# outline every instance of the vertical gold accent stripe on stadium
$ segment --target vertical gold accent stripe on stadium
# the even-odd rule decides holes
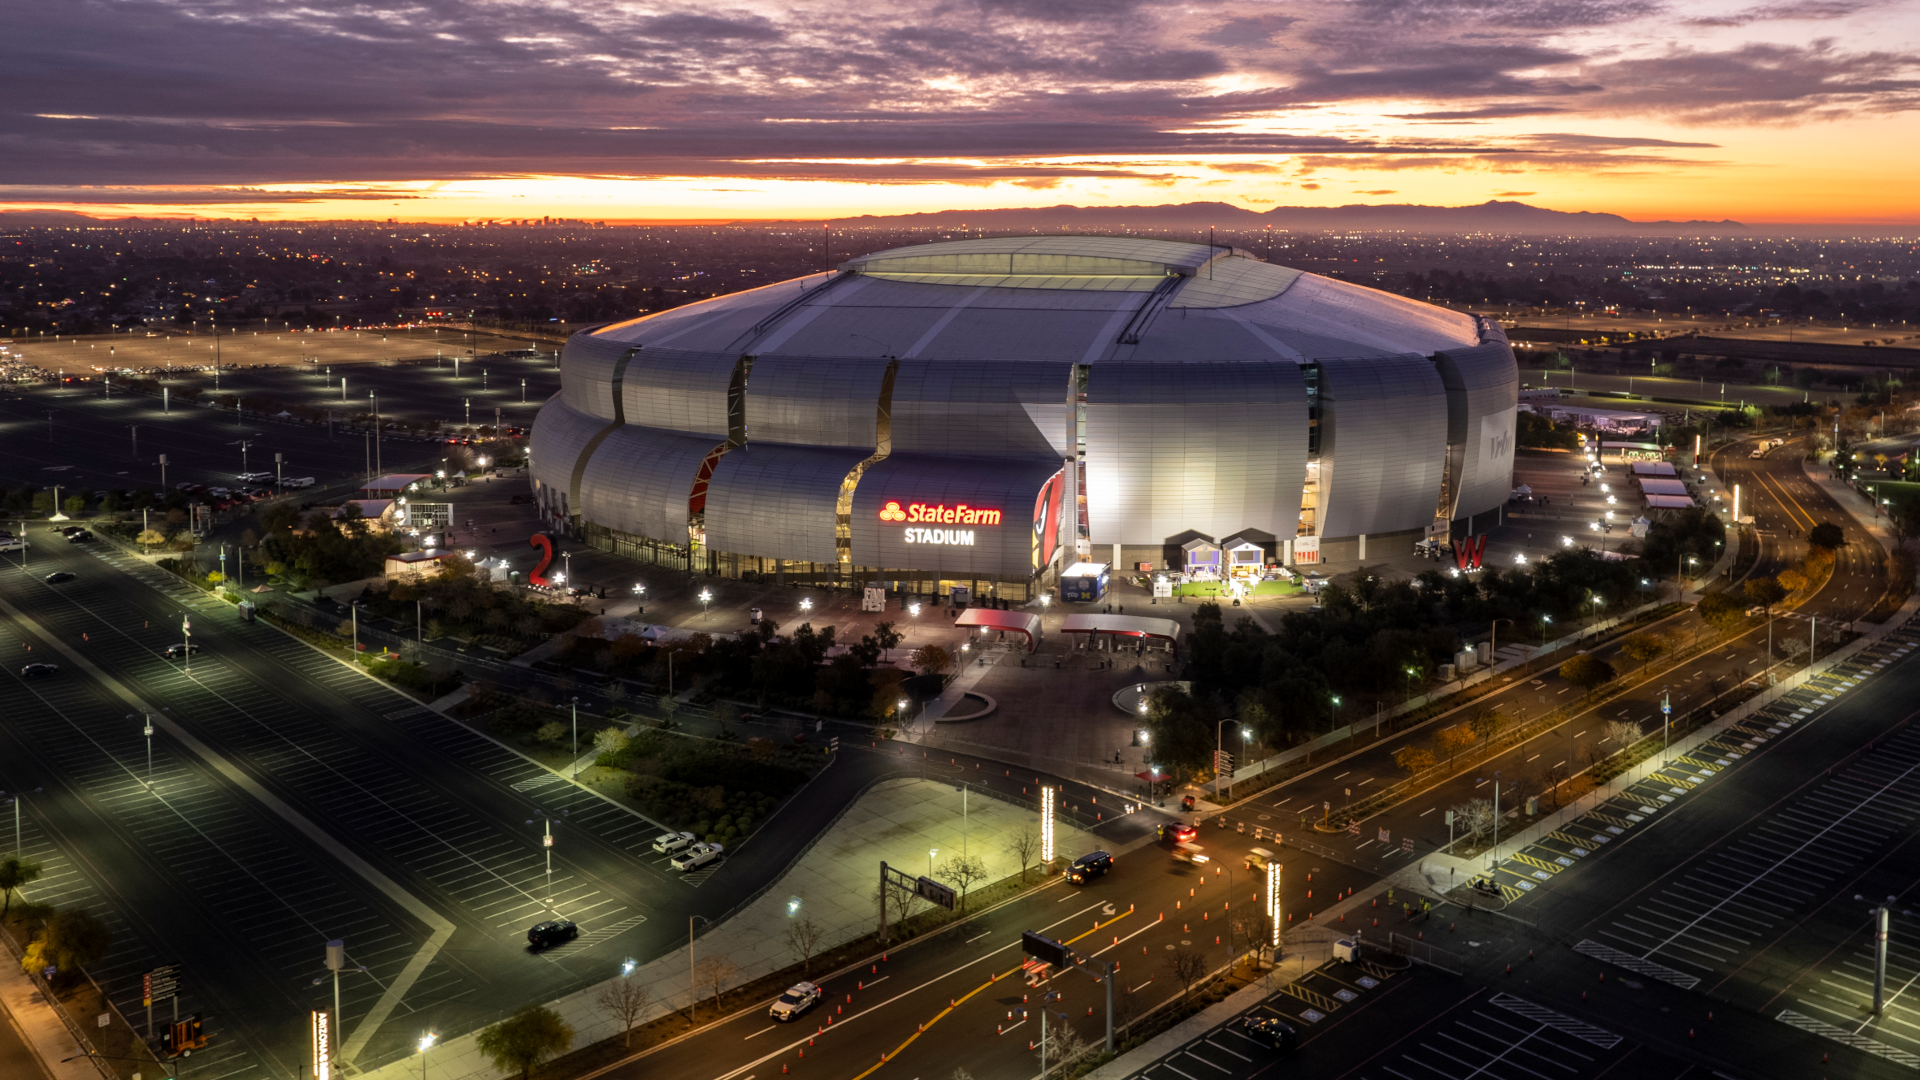
[[[865,471],[874,464],[888,457],[891,451],[891,401],[898,364],[896,359],[890,361],[885,371],[877,402],[875,451],[855,466],[842,481],[836,503],[835,534],[838,561],[842,567],[850,569],[852,560],[851,541],[851,516],[854,494]]]

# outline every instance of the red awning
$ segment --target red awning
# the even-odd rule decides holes
[[[1027,652],[1032,653],[1037,646],[1041,630],[1041,621],[1038,615],[1019,611],[978,608],[970,607],[956,619],[955,626],[1024,634],[1027,639]]]

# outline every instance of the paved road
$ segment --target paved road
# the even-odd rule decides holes
[[[331,1003],[320,962],[324,940],[345,937],[354,971],[341,983],[348,1048],[368,1065],[405,1054],[422,1026],[449,1036],[491,1021],[508,1010],[611,976],[626,956],[644,960],[678,947],[688,915],[721,916],[776,878],[848,802],[875,780],[941,769],[906,752],[846,752],[727,861],[691,875],[673,875],[647,846],[663,827],[594,795],[263,624],[240,624],[230,607],[104,545],[72,547],[37,529],[26,569],[0,568],[0,598],[25,615],[0,692],[0,788],[25,793],[24,846],[50,869],[35,896],[102,911],[120,943],[98,974],[123,1012],[139,1021],[138,973],[158,963],[181,962],[189,972],[182,1010],[206,1014],[216,1045],[195,1061],[234,1076],[283,1075],[297,1063],[305,1011]],[[535,957],[524,951],[524,927],[555,912],[582,923],[582,940]],[[976,759],[950,756],[944,768],[997,794],[1053,776],[999,777]],[[141,721],[107,679],[158,708],[150,786]],[[202,651],[187,665],[160,656],[179,636],[184,614]],[[1063,782],[1063,804],[1091,820],[1098,791]],[[17,674],[27,658],[61,663],[58,676],[27,680]],[[1103,826],[1118,842],[1152,827],[1123,816]],[[550,819],[557,839],[550,887],[539,840]],[[52,647],[57,640],[101,670],[97,678]],[[43,576],[62,569],[76,580],[50,585]]]
[[[1678,716],[1765,674],[1770,630],[1763,622],[1723,647],[1649,680],[1636,674],[1637,663],[1620,655],[1618,640],[1594,651],[1614,664],[1631,689],[1599,706],[1576,711],[1566,722],[1398,805],[1363,819],[1359,833],[1314,834],[1310,838],[1355,865],[1385,874],[1429,853],[1450,848],[1444,811],[1476,798],[1491,799],[1496,771],[1501,775],[1502,816],[1511,816],[1526,795],[1548,791],[1548,769],[1561,777],[1586,766],[1592,754],[1611,752],[1605,727],[1611,720],[1631,721],[1647,732],[1658,730],[1664,698]],[[1756,461],[1736,446],[1715,462],[1752,502],[1765,542],[1754,573],[1776,573],[1806,555],[1804,536],[1811,523],[1833,521],[1847,534],[1830,582],[1809,599],[1773,620],[1775,657],[1789,635],[1809,635],[1816,619],[1838,623],[1865,616],[1881,597],[1878,545],[1832,498],[1805,479],[1791,446]],[[1238,825],[1281,830],[1283,837],[1302,830],[1302,820],[1343,822],[1342,808],[1407,775],[1391,759],[1399,748],[1425,742],[1433,732],[1490,707],[1520,721],[1579,700],[1580,692],[1549,669],[1505,675],[1507,686],[1415,732],[1393,734],[1374,746],[1230,808],[1227,815]],[[1652,627],[1684,642],[1706,632],[1696,615],[1686,611]],[[1796,521],[1800,539],[1780,536]]]

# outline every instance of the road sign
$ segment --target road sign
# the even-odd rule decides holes
[[[1381,827],[1378,831],[1378,841],[1383,844],[1390,843],[1390,830]]]
[[[1414,850],[1414,840],[1410,837],[1403,837],[1402,844],[1402,850],[1406,853],[1412,853]]]
[[[153,1001],[168,997],[177,996],[179,987],[179,965],[165,965],[150,970],[143,974],[143,1004],[150,1005]]]
[[[916,879],[914,891],[917,896],[946,909],[951,910],[955,907],[956,892],[944,884],[925,876],[921,876]]]
[[[1022,934],[1022,949],[1025,954],[1045,963],[1064,969],[1068,964],[1068,951],[1065,945],[1058,941],[1033,932],[1029,931]]]
[[[837,753],[839,740],[837,735],[829,738],[829,747],[830,753]]]
[[[1360,835],[1361,829],[1360,824],[1358,820],[1350,820],[1348,830],[1349,834],[1357,836]]]

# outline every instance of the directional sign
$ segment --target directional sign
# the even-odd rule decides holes
[[[155,1000],[168,997],[177,996],[179,987],[178,979],[179,973],[179,965],[164,965],[153,969],[143,974],[143,1004],[149,1005]]]
[[[955,907],[956,893],[951,887],[925,876],[921,876],[916,879],[914,891],[916,895],[938,906],[951,910]]]
[[[1385,844],[1390,842],[1390,830],[1381,827],[1378,831],[1378,842]]]
[[[1361,834],[1361,828],[1358,820],[1350,820],[1348,830],[1349,834],[1357,836]]]
[[[1412,853],[1414,850],[1414,840],[1410,837],[1403,837],[1402,844],[1402,850],[1406,853]]]

